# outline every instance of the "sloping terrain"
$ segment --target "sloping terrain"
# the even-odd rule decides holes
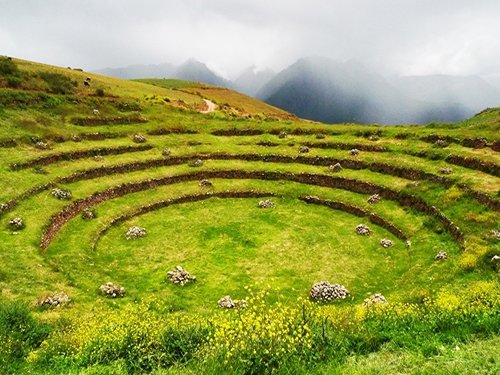
[[[14,59],[0,58],[0,258],[0,294],[3,301],[26,301],[38,319],[51,325],[53,334],[31,342],[7,336],[22,349],[0,351],[0,361],[14,373],[18,369],[14,357],[36,372],[66,372],[70,368],[103,365],[129,372],[180,365],[195,358],[224,358],[227,368],[256,373],[272,371],[293,358],[309,363],[297,353],[309,353],[320,362],[341,354],[337,362],[326,362],[335,368],[351,355],[366,355],[388,342],[405,349],[418,332],[430,341],[415,346],[435,349],[478,333],[488,337],[498,334],[498,263],[491,258],[500,253],[499,236],[500,137],[498,109],[491,109],[452,127],[361,126],[352,124],[324,125],[301,120],[283,111],[230,90],[197,83],[168,80],[121,81],[69,68],[60,68]],[[362,306],[367,297],[381,292],[392,306],[404,306],[390,317],[405,316],[392,327],[409,327],[430,317],[454,317],[457,329],[450,333],[438,318],[428,331],[420,326],[405,336],[394,330],[388,337],[380,334],[391,319],[374,319],[379,329],[369,325],[368,313]],[[299,304],[308,298],[311,284],[324,280],[341,284],[350,291],[347,299],[327,304]],[[249,309],[218,317],[218,300],[227,295],[239,300],[249,296],[248,287],[257,291],[249,301]],[[170,282],[167,273],[179,265],[198,278],[185,287]],[[56,308],[38,306],[59,291],[68,295],[72,303]],[[126,289],[124,298],[108,298],[98,289],[109,281]],[[205,99],[218,105],[214,112],[199,113]],[[351,313],[367,330],[351,331]],[[257,308],[264,301],[279,310],[263,313]],[[255,331],[238,331],[238,324],[245,320]],[[450,299],[430,303],[445,289]],[[369,227],[370,235],[359,235],[359,224]],[[200,361],[190,371],[208,371]],[[461,311],[463,305],[477,306],[477,310]],[[146,308],[136,301],[152,301]],[[154,357],[156,352],[176,355]]]

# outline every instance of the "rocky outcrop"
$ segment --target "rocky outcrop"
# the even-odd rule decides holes
[[[133,142],[138,143],[144,143],[146,142],[146,138],[141,134],[134,134],[132,138]]]
[[[436,260],[444,260],[448,259],[448,255],[447,252],[443,251],[440,251],[436,254],[435,259]]]
[[[58,188],[54,188],[51,192],[51,195],[60,200],[70,200],[72,197],[72,193],[68,190],[66,190]]]
[[[381,198],[379,194],[374,194],[372,195],[368,198],[367,202],[372,204],[377,203],[381,200]]]
[[[374,306],[377,305],[383,305],[388,303],[387,299],[380,293],[375,293],[366,298],[363,303],[363,306],[368,307]]]
[[[355,229],[356,233],[360,235],[367,236],[371,234],[372,232],[369,227],[364,224],[358,224]]]
[[[336,163],[334,164],[329,166],[328,168],[330,172],[339,172],[343,169],[340,163]]]
[[[124,297],[126,292],[125,288],[119,285],[112,282],[108,282],[105,284],[101,285],[99,289],[101,293],[105,296],[109,298],[119,298]]]
[[[247,306],[247,302],[245,299],[239,300],[234,300],[228,295],[225,296],[218,300],[217,305],[219,308],[228,309],[235,309],[233,308],[245,309]]]
[[[393,246],[393,241],[388,239],[384,239],[386,238],[382,239],[381,238],[380,245],[384,248],[388,248]]]
[[[53,294],[46,295],[40,298],[39,299],[37,304],[41,307],[51,307],[49,308],[60,307],[65,306],[71,302],[71,299],[66,292],[61,291]]]
[[[327,302],[335,300],[344,299],[348,297],[350,293],[343,285],[337,284],[332,284],[326,281],[322,281],[314,284],[313,285],[310,290],[310,298],[315,301]]]
[[[141,238],[146,236],[147,234],[146,230],[144,228],[137,226],[131,226],[127,231],[125,235],[125,237],[127,240],[131,240]]]
[[[24,220],[20,217],[17,217],[10,220],[9,221],[8,225],[9,229],[14,230],[12,231],[17,231],[21,230],[25,228],[25,224]]]
[[[264,200],[259,201],[258,206],[260,208],[274,208],[275,206],[274,202],[268,199]]]
[[[178,265],[173,269],[175,270],[170,271],[167,273],[167,277],[169,281],[175,284],[178,284],[182,286],[188,283],[193,282],[196,280],[196,276],[192,275],[182,267]]]

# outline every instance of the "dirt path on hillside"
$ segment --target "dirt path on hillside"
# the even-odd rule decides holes
[[[204,103],[200,106],[199,112],[204,114],[209,113],[215,111],[216,107],[216,104],[211,101],[207,99],[203,99]]]

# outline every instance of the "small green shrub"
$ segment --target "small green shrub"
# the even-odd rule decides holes
[[[104,89],[100,88],[97,88],[95,91],[95,95],[99,97],[103,97],[105,96],[105,92]]]
[[[69,78],[63,75],[58,73],[42,72],[40,76],[47,84],[49,88],[49,92],[56,94],[60,94],[65,95],[70,94],[74,92],[77,85],[77,83]]]
[[[20,76],[20,72],[17,66],[12,60],[7,57],[0,57],[0,77],[16,77]]]
[[[17,302],[1,302],[0,307],[0,368],[6,369],[15,362],[27,356],[30,351],[38,347],[48,336],[50,332],[50,326],[40,322],[33,317],[27,305]]]
[[[14,76],[11,76],[7,77],[7,85],[10,87],[15,88],[19,88],[22,84],[22,80],[20,77]]]

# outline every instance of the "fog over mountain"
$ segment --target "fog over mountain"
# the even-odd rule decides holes
[[[168,63],[144,65],[137,64],[125,67],[111,68],[106,68],[94,70],[93,72],[118,78],[127,79],[152,78],[172,78],[206,83],[219,86],[229,86],[230,82],[221,77],[208,68],[205,64],[194,59],[189,59],[182,64],[178,66]]]
[[[98,72],[123,78],[174,77],[228,86],[251,95],[256,95],[311,118],[335,121],[342,119],[361,121],[422,122],[455,119],[475,112],[485,106],[496,105],[500,86],[500,21],[500,1],[490,0],[329,0],[290,1],[286,0],[210,0],[149,0],[145,2],[134,0],[111,1],[93,0],[49,0],[0,0],[0,54],[62,66],[72,66],[91,71],[102,67]],[[305,64],[301,59],[308,56],[325,56],[330,62]],[[287,93],[287,86],[295,91]],[[268,69],[278,73],[277,78]]]
[[[268,103],[287,110],[301,117],[330,123],[345,122],[400,124],[405,123],[424,124],[430,122],[452,122],[462,120],[487,107],[500,105],[500,91],[476,76],[463,77],[439,75],[383,78],[383,76],[354,61],[341,63],[327,58],[314,57],[301,59],[277,75],[257,93],[257,97]]]
[[[124,67],[112,68],[111,67],[100,69],[95,70],[94,72],[100,74],[113,77],[125,79],[154,78],[162,78],[172,76],[175,70],[175,66],[169,63],[165,63],[161,64],[153,64],[147,65],[141,64],[137,64]]]
[[[331,123],[346,122],[397,124],[409,123],[422,124],[432,122],[454,122],[469,117],[487,107],[500,106],[500,90],[479,76],[424,75],[418,76],[385,76],[359,62],[352,60],[342,62],[323,57],[310,57],[300,59],[277,74],[270,69],[258,70],[253,66],[244,69],[233,81],[221,77],[201,62],[191,59],[176,67],[168,63],[156,65],[134,65],[129,67],[100,69],[95,72],[122,78],[174,78],[208,83],[214,85],[232,88],[286,110],[304,118]]]
[[[190,81],[202,82],[218,86],[226,86],[226,87],[230,85],[230,82],[219,76],[211,70],[204,64],[194,59],[189,59],[184,63],[176,68],[171,77]]]
[[[411,97],[418,100],[433,102],[450,102],[459,103],[471,110],[478,111],[490,106],[498,106],[500,103],[500,92],[493,86],[478,76],[460,76],[438,75],[430,75],[426,76],[410,76],[392,77],[389,82],[402,92]]]
[[[255,66],[251,66],[245,69],[232,80],[225,79],[209,68],[203,63],[191,58],[178,66],[168,63],[143,65],[139,64],[123,67],[106,68],[93,70],[96,73],[113,77],[125,79],[154,78],[172,78],[206,83],[235,89],[250,96],[255,96],[260,89],[277,74],[271,69],[258,70]]]
[[[251,96],[255,97],[258,91],[273,78],[276,74],[273,70],[269,69],[261,70],[257,70],[254,65],[244,70],[233,82],[233,88],[241,92]]]

